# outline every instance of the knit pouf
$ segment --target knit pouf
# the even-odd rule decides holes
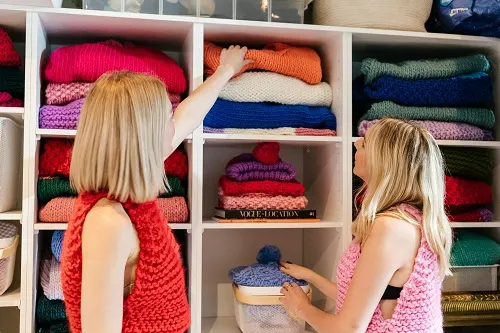
[[[474,149],[454,147],[441,147],[441,151],[443,155],[444,159],[446,172],[452,176],[478,180],[487,180],[492,176],[493,168],[493,160],[491,155],[491,151],[487,149],[475,148]]]
[[[8,92],[12,96],[23,100],[24,95],[24,91],[25,77],[24,73],[18,68],[14,67],[0,67],[0,92]]]
[[[453,213],[467,210],[468,207],[478,205],[487,205],[492,203],[492,191],[491,186],[484,182],[468,180],[460,178],[445,176],[446,194],[445,203],[450,213]]]
[[[322,78],[321,59],[315,50],[311,48],[290,46],[282,43],[272,43],[267,45],[262,49],[249,49],[246,54],[245,59],[253,59],[254,62],[244,67],[238,74],[251,70],[263,70],[282,74],[300,79],[309,84],[316,84],[320,83]],[[205,74],[209,75],[213,74],[220,64],[220,55],[223,48],[209,42],[205,42],[204,47],[204,58]]]
[[[12,41],[7,32],[0,28],[0,67],[17,67],[21,65],[21,60],[19,55],[15,49]]]
[[[36,308],[36,321],[38,325],[43,326],[47,326],[55,323],[66,322],[67,318],[63,301],[59,300],[49,300],[45,295],[41,295],[38,301]]]
[[[247,194],[249,195],[234,196],[219,195],[218,206],[226,210],[249,209],[286,210],[294,210],[305,209],[308,203],[307,197],[303,196],[296,197],[288,196],[273,196],[262,194]]]
[[[45,105],[40,108],[39,117],[39,127],[47,129],[70,129],[75,130],[77,127],[77,125],[85,99],[83,98],[63,106],[49,105]]]
[[[393,30],[414,31],[425,31],[425,24],[431,12],[432,4],[432,0],[407,1],[397,0],[379,0],[375,1],[357,0],[315,0],[313,4],[313,23],[318,25],[341,26],[363,28],[369,28]]]
[[[479,233],[463,229],[457,235],[452,248],[451,257],[451,264],[454,266],[484,266],[496,264],[500,262],[500,244],[494,240],[480,233]]]
[[[6,92],[0,92],[0,107],[23,107],[25,103],[21,100],[14,97],[8,93]]]
[[[336,131],[328,129],[298,128],[288,127],[282,127],[267,129],[269,128],[251,128],[247,129],[241,128],[216,128],[204,126],[202,130],[206,133],[238,134],[245,135],[279,135],[302,136],[336,136]]]
[[[105,72],[123,70],[154,75],[164,82],[168,90],[175,93],[183,93],[186,89],[186,81],[182,68],[173,60],[165,54],[157,50],[141,46],[135,46],[130,43],[123,44],[113,40],[109,40],[104,42],[88,43],[60,47],[51,54],[43,71],[43,76],[46,81],[59,83],[82,82],[94,82]]]

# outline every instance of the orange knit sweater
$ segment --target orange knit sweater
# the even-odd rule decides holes
[[[298,78],[309,84],[317,84],[321,82],[322,77],[321,60],[318,54],[312,48],[291,46],[281,43],[268,44],[262,49],[248,49],[245,59],[253,59],[254,62],[244,67],[238,74],[251,70],[262,70],[274,72]],[[209,42],[205,42],[204,47],[204,58],[205,74],[210,75],[217,69],[220,63],[220,55],[223,48]]]
[[[140,244],[140,252],[133,292],[124,300],[122,333],[184,333],[190,325],[190,312],[187,298],[183,267],[181,261],[180,248],[160,211],[156,200],[140,204],[128,202],[122,204],[136,229]],[[87,214],[90,210],[101,198],[106,197],[106,193],[91,194],[83,193],[79,197],[64,237],[61,265],[63,294],[64,294],[66,311],[72,333],[81,333],[81,290],[82,268],[82,235],[83,225]]]

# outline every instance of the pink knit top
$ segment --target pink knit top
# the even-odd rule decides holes
[[[430,249],[426,239],[422,235],[420,246],[415,261],[414,267],[408,281],[404,286],[391,319],[384,320],[379,303],[367,328],[366,333],[395,333],[399,332],[412,333],[443,333],[443,320],[441,306],[441,294],[442,280],[440,276],[437,256]],[[353,242],[344,254],[338,267],[337,276],[338,288],[337,305],[337,314],[341,311],[361,250],[359,243]],[[412,206],[404,204],[401,208],[421,222],[421,212]]]

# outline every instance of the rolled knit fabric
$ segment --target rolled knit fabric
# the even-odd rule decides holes
[[[273,196],[252,194],[254,195],[234,196],[219,195],[219,207],[227,210],[232,209],[305,209],[308,203],[307,197],[301,196],[297,197],[287,196]]]
[[[23,72],[19,68],[15,67],[0,67],[0,91],[7,92],[12,96],[20,99],[24,98],[24,92],[25,76]]]
[[[490,141],[494,139],[492,132],[475,126],[463,123],[444,122],[436,121],[426,121],[412,120],[411,122],[422,126],[427,129],[436,140],[465,140],[486,141]],[[378,119],[369,121],[363,120],[358,127],[358,135],[365,136],[367,130],[376,123],[378,122]]]
[[[94,82],[103,74],[107,72],[128,70],[129,71],[154,75],[164,82],[168,90],[175,93],[183,93],[186,89],[186,80],[182,68],[173,60],[165,54],[149,47],[135,46],[130,43],[122,43],[112,40],[101,42],[80,44],[60,47],[51,54],[43,71],[43,76],[46,81],[59,83],[82,82]]]
[[[328,129],[297,128],[289,127],[282,127],[270,129],[264,128],[251,128],[247,129],[233,128],[215,128],[204,126],[202,130],[206,133],[215,133],[232,134],[255,135],[279,135],[302,136],[336,136],[336,131]]]
[[[39,222],[50,223],[67,223],[74,209],[76,197],[59,197],[53,199],[41,208],[38,215],[39,219]],[[181,197],[174,197],[170,198],[161,198],[157,199],[160,210],[163,212],[169,223],[183,223],[187,221],[189,214],[187,204],[185,198]]]
[[[76,130],[81,110],[86,99],[82,98],[63,106],[49,105],[45,105],[40,108],[39,117],[39,128],[56,129],[69,129]]]
[[[222,194],[228,196],[237,196],[254,193],[262,193],[274,196],[291,196],[298,197],[303,195],[305,190],[303,185],[296,181],[283,182],[270,180],[252,181],[235,181],[225,175],[219,178],[219,185],[222,191]]]
[[[365,83],[369,84],[379,77],[384,75],[388,75],[401,78],[414,80],[418,79],[443,78],[456,76],[478,72],[489,72],[491,67],[487,57],[481,54],[471,56],[442,59],[411,60],[394,64],[392,63],[383,63],[371,58],[364,59],[361,64],[361,71],[365,76]]]
[[[237,181],[260,180],[291,181],[295,180],[296,176],[296,170],[291,164],[281,161],[275,164],[264,164],[256,161],[252,154],[242,154],[230,160],[226,168],[226,174],[232,179]]]
[[[449,215],[448,216],[450,222],[489,222],[493,221],[493,212],[489,209],[481,207],[473,210]]]
[[[206,116],[203,123],[205,126],[217,128],[269,128],[292,127],[321,128],[327,128],[332,130],[336,130],[336,118],[329,108],[323,107],[300,105],[284,105],[269,103],[232,102],[218,99]]]
[[[490,76],[485,73],[477,73],[477,75],[471,76],[457,76],[449,78],[433,79],[408,80],[390,76],[382,76],[378,78],[370,85],[364,88],[365,93],[373,100],[388,100],[404,105],[427,106],[454,106],[483,105],[491,103],[492,99],[492,81]]]
[[[424,107],[402,106],[390,101],[384,101],[382,102],[374,103],[371,107],[361,118],[361,120],[370,120],[379,119],[385,117],[401,118],[415,120],[425,120],[466,123],[480,127],[491,128],[495,125],[495,115],[491,109],[475,108],[463,108],[455,107],[451,108],[445,107]]]
[[[250,70],[263,70],[283,74],[289,76],[298,78],[309,84],[316,84],[320,83],[322,78],[321,59],[315,50],[311,48],[290,46],[282,43],[271,43],[266,45],[263,49],[249,49],[245,55],[245,59],[253,59],[254,62],[244,67],[237,75]],[[209,75],[213,74],[220,64],[220,55],[223,48],[209,42],[205,42],[204,47],[204,59],[205,73]]]
[[[54,256],[50,259],[46,259],[42,260],[42,266],[40,274],[40,282],[45,296],[50,300],[64,300],[62,289],[61,274],[61,269],[60,264]]]
[[[0,28],[0,67],[19,67],[21,64],[21,60],[19,55],[15,49],[12,41],[10,37],[6,31]]]
[[[0,107],[22,107],[24,106],[24,102],[23,101],[12,96],[9,93],[5,92],[0,92]]]
[[[493,161],[491,151],[487,149],[476,148],[472,149],[468,148],[450,147],[441,147],[441,151],[445,162],[446,171],[452,176],[478,180],[487,180],[491,177],[493,170]]]
[[[51,105],[62,105],[67,104],[82,98],[86,97],[93,83],[85,82],[72,82],[68,83],[49,83],[45,91],[46,100],[46,104]],[[179,103],[181,99],[180,94],[170,93],[168,95],[171,103]]]
[[[62,241],[63,243],[65,231],[61,230],[58,230],[53,233],[51,241],[51,250],[53,255],[56,259],[58,261],[62,260],[61,259],[62,247]]]
[[[445,184],[446,188],[445,205],[451,214],[467,210],[469,206],[486,205],[491,204],[492,200],[492,191],[491,186],[486,183],[479,181],[475,181],[449,176],[445,176]]]
[[[56,323],[66,322],[67,320],[65,309],[64,302],[60,300],[49,300],[45,295],[41,295],[38,301],[36,308],[36,320],[37,326],[45,326],[50,325]]]
[[[308,84],[301,80],[293,77],[271,72],[246,72],[228,82],[223,88],[218,97],[222,99],[237,102],[271,102],[291,105],[298,104],[314,106],[330,106],[332,102],[332,90],[329,84],[324,82],[312,85]]]

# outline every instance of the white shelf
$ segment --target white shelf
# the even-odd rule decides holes
[[[500,149],[500,141],[482,141],[454,140],[436,140],[439,146],[441,146],[466,147],[485,148]],[[352,143],[353,143],[360,139],[360,137],[352,137],[351,139]]]
[[[223,144],[246,143],[251,143],[269,141],[279,142],[283,144],[304,145],[323,145],[342,142],[342,137],[336,136],[298,136],[276,135],[250,135],[228,134],[208,133],[204,133],[203,137],[205,144],[212,145]]]
[[[202,318],[202,326],[201,333],[241,333],[241,332],[237,325],[235,317],[219,317],[215,318]],[[306,329],[305,333],[314,333]]]
[[[67,228],[67,223],[35,223],[34,228],[36,230],[66,230]],[[188,230],[192,229],[191,228],[191,224],[189,223],[170,223],[169,225],[171,229]]]
[[[343,228],[343,223],[341,222],[322,221],[318,222],[310,222],[298,223],[294,222],[288,223],[219,223],[210,219],[204,219],[203,224],[203,229],[310,229],[333,228]]]
[[[10,220],[14,221],[21,220],[22,218],[22,212],[19,210],[15,210],[13,211],[9,211],[1,213],[0,214],[0,220]]]
[[[0,296],[0,308],[5,307],[19,307],[20,305],[21,294],[20,289],[17,289],[13,290],[7,290],[7,292]]]
[[[0,107],[0,116],[4,117],[6,116],[13,119],[18,123],[22,123],[24,118],[24,110],[26,110],[22,107]]]
[[[500,228],[500,222],[451,222],[450,225],[454,228]]]
[[[41,129],[37,128],[35,132],[37,136],[39,136],[42,138],[74,138],[76,135],[76,130],[54,129]],[[191,134],[184,140],[191,140],[192,138],[192,134]]]

